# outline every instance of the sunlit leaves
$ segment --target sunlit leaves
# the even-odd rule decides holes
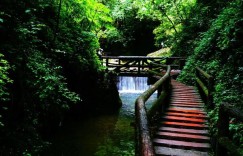
[[[75,24],[81,24],[84,30],[88,31],[89,30],[93,31],[97,31],[101,29],[102,27],[106,27],[106,25],[108,25],[112,22],[112,18],[110,16],[110,10],[104,5],[96,0],[77,0],[73,1],[69,0],[70,1],[64,1],[64,5],[62,7],[62,17],[64,17],[64,19],[73,18],[76,23],[72,23]]]
[[[0,53],[0,101],[1,105],[0,106],[0,110],[5,109],[7,108],[5,107],[4,106],[3,108],[2,103],[7,101],[8,99],[9,101],[9,91],[7,87],[7,85],[13,82],[9,77],[9,73],[10,67],[9,62],[4,59],[4,55]],[[4,123],[1,122],[2,120],[2,115],[0,114],[0,128],[4,126]]]
[[[1,99],[0,101],[6,101],[9,97],[8,98],[9,93],[7,89],[7,86],[6,85],[10,83],[12,83],[12,81],[9,77],[9,74],[10,66],[7,60],[5,60],[3,54],[0,53],[0,99]]]
[[[137,17],[141,19],[147,18],[151,19],[155,21],[160,21],[161,23],[154,31],[154,32],[156,39],[157,45],[160,45],[161,41],[168,45],[172,45],[171,44],[170,42],[175,41],[174,39],[176,34],[181,31],[181,26],[187,19],[192,9],[196,3],[196,1],[194,0],[142,0],[134,0],[131,6],[137,8]]]

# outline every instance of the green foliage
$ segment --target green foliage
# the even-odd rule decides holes
[[[134,33],[136,31],[135,26],[136,28],[136,20],[137,22],[136,15],[136,9],[132,3],[134,2],[130,0],[121,1],[117,0],[116,1],[113,5],[113,8],[111,12],[113,18],[115,22],[114,25],[116,28],[109,32],[111,34],[106,37],[110,37],[112,38],[107,38],[107,42],[112,45],[117,46],[119,44],[118,46],[123,47],[127,47],[135,40]],[[113,41],[113,39],[114,38],[117,40]],[[115,44],[113,43],[114,41],[115,43]]]
[[[1,99],[0,101],[3,105],[3,102],[5,102],[9,100],[9,91],[7,87],[7,85],[13,82],[9,77],[9,74],[10,66],[7,60],[4,59],[4,55],[0,53],[0,99]],[[0,113],[0,128],[4,126],[4,123],[2,121],[2,116]],[[2,105],[0,108],[0,112],[2,112],[2,109],[6,109],[8,108]]]
[[[242,47],[240,46],[235,46],[242,40],[236,37],[242,32],[238,26],[237,27],[237,23],[242,17],[241,9],[237,2],[230,4],[228,8],[225,8],[213,22],[209,30],[201,35],[201,39],[198,43],[193,55],[189,59],[185,68],[185,72],[191,73],[193,69],[191,67],[196,65],[201,66],[209,73],[215,76],[216,84],[216,90],[215,94],[219,95],[215,97],[220,97],[220,99],[215,99],[217,104],[225,100],[229,97],[229,92],[226,91],[233,86],[234,88],[241,84],[239,76],[239,69],[241,69],[242,64],[240,63],[239,58],[241,55],[239,51]],[[186,76],[181,75],[181,79],[186,80]],[[222,89],[225,89],[222,95]],[[229,81],[225,81],[225,79],[229,79]],[[237,102],[236,98],[233,102]],[[232,102],[232,97],[230,101]],[[188,78],[190,79],[190,75]]]
[[[60,113],[64,110],[68,109],[70,104],[76,103],[80,100],[79,96],[75,93],[70,91],[69,90],[67,86],[66,79],[61,75],[61,71],[62,67],[60,66],[56,66],[53,60],[46,58],[43,57],[40,52],[36,52],[28,58],[28,61],[27,66],[30,71],[30,76],[29,80],[31,80],[32,81],[27,81],[27,84],[34,90],[34,94],[36,98],[37,101],[40,102],[40,107],[44,110],[50,110],[50,108],[54,109],[56,113]]]
[[[165,1],[157,0],[153,2],[155,3],[150,2],[151,4],[145,9],[143,9],[143,15],[146,16],[150,16],[151,18],[155,18],[160,21],[160,25],[155,29],[154,30],[156,45],[159,46],[161,42],[162,42],[169,47],[178,40],[178,33],[180,33],[182,29],[182,25],[189,19],[188,15],[189,15],[196,2],[195,0],[188,1],[186,0],[176,1],[178,0],[169,1]]]
[[[124,147],[122,148],[127,150],[122,150],[116,146],[114,146],[115,143],[110,139],[109,138],[105,141],[104,145],[99,146],[98,152],[95,153],[95,156],[102,156],[106,155],[115,156],[128,156],[135,155],[135,153],[134,148],[135,150],[134,144],[133,142],[123,141],[121,141],[119,146],[122,147]]]
[[[0,107],[0,124],[1,128],[0,147],[0,155],[8,155],[10,152],[13,155],[38,155],[48,144],[43,139],[43,134],[48,135],[61,124],[65,113],[75,105],[81,105],[81,98],[86,104],[93,92],[106,92],[97,81],[97,74],[102,79],[103,68],[99,59],[96,53],[99,48],[99,33],[109,31],[106,29],[111,29],[113,21],[111,17],[109,8],[97,0],[70,0],[62,1],[58,0],[44,1],[25,1],[21,0],[14,3],[12,1],[2,0],[0,3],[0,52],[0,96],[4,103]],[[9,111],[2,111],[5,107],[5,102],[9,107]],[[10,67],[12,68],[9,75]],[[94,87],[89,90],[90,86]],[[3,122],[5,126],[2,128]]]
[[[8,93],[7,87],[6,85],[13,82],[12,81],[9,77],[9,74],[10,66],[7,60],[4,59],[4,55],[0,53],[0,97],[2,102],[7,100],[9,99],[8,95],[9,97],[9,91]]]
[[[95,32],[99,31],[102,27],[105,27],[109,25],[112,21],[112,19],[109,14],[109,9],[104,5],[96,0],[77,0],[73,1],[64,1],[64,3],[62,9],[61,15],[64,19],[66,23],[71,21],[73,23],[80,24],[83,31],[90,31]],[[72,17],[73,19],[71,20],[68,18]]]
[[[143,17],[142,9],[146,9],[145,7],[151,4],[151,1],[129,0],[113,0],[112,2],[102,1],[111,9],[111,13],[113,20],[113,27],[106,32],[100,33],[102,37],[101,40],[100,39],[102,48],[106,51],[113,52],[113,55],[125,55],[128,53],[132,53],[129,55],[145,55],[149,52],[154,51],[154,36],[152,33],[153,29],[158,25],[158,20],[147,14]]]
[[[232,123],[229,128],[231,132],[231,135],[233,135],[233,139],[237,145],[241,148],[243,148],[243,143],[242,145],[243,141],[243,124],[241,123]],[[234,120],[231,121],[234,122]]]
[[[103,142],[101,142],[95,154],[93,155],[98,156],[102,156],[106,155],[115,156],[130,156],[135,155],[135,150],[134,137],[133,139],[134,134],[134,130],[131,126],[130,128],[128,124],[131,120],[131,118],[123,116],[124,114],[122,116],[124,117],[118,119],[118,120],[116,123],[114,131],[111,133],[110,134],[108,133]],[[118,138],[122,138],[123,139],[118,139]]]
[[[126,44],[126,39],[121,31],[119,31],[115,28],[111,28],[113,29],[108,29],[104,31],[100,31],[99,34],[98,34],[101,41],[104,40],[105,40],[112,45],[119,44],[123,45],[124,47],[126,46],[125,42]],[[107,45],[102,45],[105,46]],[[104,47],[107,48],[109,47]]]
[[[195,66],[198,66],[214,77],[215,83],[213,96],[215,105],[215,108],[209,112],[211,132],[215,135],[217,134],[216,128],[218,117],[217,119],[219,105],[223,102],[227,102],[233,104],[239,109],[243,109],[243,104],[241,99],[243,98],[242,91],[242,87],[243,83],[242,78],[242,69],[243,65],[241,60],[243,47],[241,43],[243,42],[242,34],[243,34],[242,24],[243,14],[243,3],[239,0],[233,0],[235,1],[222,3],[218,2],[213,3],[208,6],[208,4],[200,4],[201,11],[209,13],[203,15],[201,20],[194,20],[194,18],[198,19],[200,12],[195,12],[195,15],[190,15],[192,19],[188,25],[190,29],[195,28],[200,28],[192,32],[198,35],[193,35],[191,31],[184,26],[182,36],[185,37],[191,33],[191,37],[186,38],[179,41],[178,45],[175,46],[174,50],[176,50],[182,46],[189,46],[190,51],[186,52],[182,50],[177,51],[181,54],[185,54],[189,56],[183,71],[179,78],[182,81],[192,84],[194,83],[194,72]],[[234,140],[238,145],[241,145],[243,138],[241,134],[242,129],[242,125],[238,123],[236,119],[236,123],[230,125],[231,132]],[[201,21],[208,21],[208,26],[200,26]],[[192,42],[192,46],[188,44]],[[213,11],[212,8],[216,8]]]

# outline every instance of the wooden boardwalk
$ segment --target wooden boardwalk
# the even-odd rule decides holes
[[[203,156],[207,156],[210,149],[210,138],[208,132],[208,130],[206,114],[203,109],[204,105],[200,98],[198,94],[193,87],[185,85],[174,80],[172,80],[172,91],[170,103],[169,107],[166,113],[162,116],[161,123],[153,139],[153,142],[156,155],[169,155],[192,156],[196,156],[200,155]]]

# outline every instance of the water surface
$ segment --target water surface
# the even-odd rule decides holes
[[[134,104],[137,97],[144,91],[148,89],[147,82],[147,78],[143,77],[118,77],[118,81],[117,86],[119,90],[120,97],[122,101],[122,106],[118,112],[109,114],[95,115],[91,115],[86,117],[85,119],[73,121],[66,124],[55,137],[52,149],[49,153],[50,155],[65,156],[131,156],[135,155],[135,144],[134,117]],[[148,100],[148,106],[155,100],[157,95],[155,94]]]

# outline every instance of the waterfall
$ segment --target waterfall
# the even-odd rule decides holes
[[[134,93],[143,92],[149,88],[149,85],[147,85],[147,79],[149,78],[145,77],[139,77],[123,76],[119,76],[118,78],[117,87],[120,93],[121,92],[130,92]]]

